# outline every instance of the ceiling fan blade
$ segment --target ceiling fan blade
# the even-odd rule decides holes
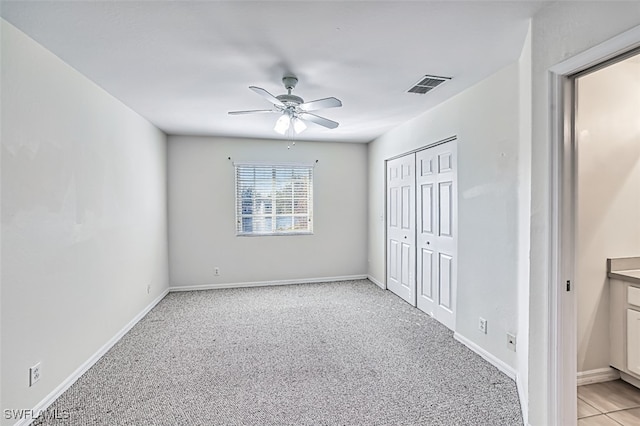
[[[298,114],[298,118],[305,120],[310,121],[330,129],[338,128],[339,123],[319,116],[308,112],[302,113]]]
[[[270,102],[276,105],[282,106],[286,106],[282,102],[273,95],[264,89],[259,87],[254,86],[250,86],[249,89],[253,90],[253,91],[266,99]]]
[[[328,108],[341,107],[342,105],[341,101],[334,97],[330,97],[307,102],[298,105],[298,109],[299,108],[304,111],[309,111]]]
[[[230,115],[239,115],[244,114],[263,113],[272,113],[277,112],[279,111],[271,110],[247,110],[245,111],[232,111],[227,113]]]

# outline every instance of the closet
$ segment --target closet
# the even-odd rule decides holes
[[[406,301],[427,313],[451,329],[455,330],[455,306],[457,266],[457,170],[456,139],[441,143],[435,144],[418,151],[388,160],[386,173],[387,185],[386,194],[387,216],[386,226],[387,244],[387,288]]]

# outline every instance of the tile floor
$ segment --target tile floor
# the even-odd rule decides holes
[[[578,399],[578,426],[640,426],[640,389],[633,386],[621,380],[612,381],[581,386],[577,387]]]

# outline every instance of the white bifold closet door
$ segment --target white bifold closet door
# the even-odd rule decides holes
[[[387,288],[411,304],[426,312],[451,329],[455,329],[456,282],[457,270],[457,225],[456,142],[452,141],[420,151],[387,162]]]
[[[416,302],[415,279],[415,261],[416,257],[415,242],[415,186],[416,182],[415,173],[415,156],[411,155],[387,161],[387,288],[415,307]]]
[[[457,266],[457,228],[456,155],[455,142],[449,142],[416,153],[417,185],[417,258],[417,306],[451,329],[455,330],[455,301]]]

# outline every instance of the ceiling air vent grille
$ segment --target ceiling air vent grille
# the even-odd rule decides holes
[[[442,77],[429,75],[425,75],[412,87],[408,91],[408,93],[425,94],[441,84],[451,79],[450,77]]]

